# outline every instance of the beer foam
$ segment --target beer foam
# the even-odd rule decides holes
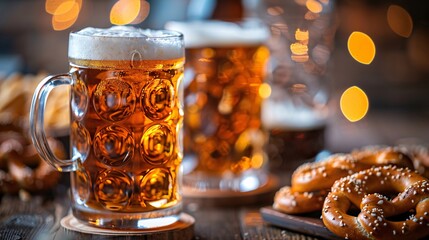
[[[137,58],[140,60],[167,60],[180,58],[184,56],[184,48],[181,34],[177,32],[166,30],[158,30],[142,29],[129,26],[115,26],[110,28],[95,28],[89,27],[73,33],[70,35],[68,56],[73,59],[94,60],[129,60]]]
[[[278,128],[282,129],[299,130],[309,130],[317,128],[326,125],[327,121],[327,111],[318,111],[314,109],[308,108],[301,106],[296,106],[291,102],[276,102],[268,99],[263,103],[261,116],[263,124],[266,128],[271,129]]]
[[[267,27],[259,21],[253,20],[249,20],[238,23],[221,21],[212,20],[210,21],[201,21],[179,22],[168,22],[165,27],[168,29],[178,31],[184,34],[185,44],[186,48],[207,47],[226,47],[240,45],[252,45],[264,43],[268,38],[270,33]]]

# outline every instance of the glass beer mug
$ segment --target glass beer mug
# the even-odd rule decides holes
[[[184,49],[183,36],[178,32],[163,30],[144,30],[131,27],[114,27],[107,29],[86,28],[70,34],[68,52],[70,67],[69,73],[45,78],[39,85],[34,94],[30,113],[31,137],[40,155],[58,170],[71,173],[72,212],[76,218],[88,224],[107,228],[130,229],[141,229],[168,225],[177,221],[181,208],[181,180],[182,141],[181,133],[183,113],[181,99],[181,84],[184,66]],[[70,140],[71,160],[57,159],[49,147],[44,130],[44,110],[49,92],[54,88],[61,85],[71,86],[70,108],[71,112]]]
[[[221,21],[213,20],[182,22],[168,22],[166,27],[183,33],[185,37],[186,53],[186,67],[184,85],[184,109],[185,113],[184,126],[184,186],[190,190],[204,192],[213,192],[222,194],[240,192],[247,192],[259,189],[267,183],[268,179],[266,168],[268,160],[265,153],[266,134],[262,127],[261,117],[262,91],[264,87],[264,80],[267,74],[266,68],[269,57],[269,49],[264,45],[269,35],[268,29],[262,22],[256,19],[247,19],[238,21]]]

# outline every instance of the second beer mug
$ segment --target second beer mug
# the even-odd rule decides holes
[[[165,226],[176,222],[181,209],[182,196],[180,188],[182,151],[181,132],[183,112],[180,101],[184,62],[184,47],[182,34],[171,31],[142,30],[130,27],[113,27],[109,29],[89,28],[70,34],[69,43],[69,51],[70,73],[48,77],[41,82],[34,95],[30,115],[32,139],[40,155],[60,171],[71,171],[71,191],[73,215],[85,223],[101,227],[123,229],[141,229]],[[43,119],[46,100],[51,89],[60,85],[71,86],[70,106],[71,110],[70,140],[72,160],[58,160],[50,149],[45,137]]]
[[[262,129],[261,118],[261,91],[266,73],[266,66],[269,56],[269,50],[263,45],[270,34],[261,22],[253,20],[237,22],[213,21],[185,22],[171,22],[167,24],[167,28],[183,32],[185,39],[187,61],[186,66],[184,85],[185,94],[184,103],[185,108],[184,133],[184,186],[201,191],[213,190],[243,192],[258,189],[267,182],[267,176],[265,170],[267,159],[264,149],[266,141],[266,135]]]

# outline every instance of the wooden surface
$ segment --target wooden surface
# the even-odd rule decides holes
[[[341,239],[334,234],[325,227],[320,217],[321,214],[316,212],[314,213],[303,215],[291,215],[280,212],[274,209],[270,206],[260,208],[260,212],[264,221],[283,228],[314,236],[331,239]]]
[[[182,239],[174,235],[138,236],[103,236],[74,232],[61,227],[60,220],[69,213],[69,209],[70,203],[67,192],[67,185],[59,185],[53,194],[49,195],[27,197],[22,201],[19,196],[14,196],[6,195],[2,196],[0,208],[0,239],[57,239],[61,240],[76,239]],[[240,207],[234,206],[228,207],[224,206],[220,207],[204,205],[194,199],[192,200],[185,199],[185,206],[184,211],[195,218],[196,222],[194,228],[194,239],[317,239],[315,238],[270,225],[263,221],[260,212],[260,208],[272,203],[264,200],[260,203]]]

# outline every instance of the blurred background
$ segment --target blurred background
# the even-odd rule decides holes
[[[328,71],[331,87],[332,122],[328,130],[327,148],[333,151],[345,151],[351,148],[369,144],[429,143],[429,4],[423,0],[336,0],[335,5],[336,23],[337,29]],[[88,26],[99,27],[107,27],[112,25],[131,24],[145,28],[162,28],[167,21],[213,18],[221,8],[221,13],[236,15],[260,17],[264,14],[279,14],[271,7],[266,7],[266,3],[275,4],[274,0],[245,0],[241,1],[225,0],[133,0],[36,0],[0,0],[0,79],[6,79],[15,73],[27,75],[42,72],[48,74],[68,72],[67,53],[68,33]],[[345,90],[352,86],[358,86],[367,96],[369,103],[368,111],[361,120],[352,122],[345,117],[340,108],[340,99]],[[375,46],[368,54],[374,57],[364,64],[354,57],[349,40],[353,31],[365,34]],[[330,0],[294,0],[311,7],[311,3],[324,3]],[[1,99],[8,99],[3,90],[6,85],[0,85]]]

